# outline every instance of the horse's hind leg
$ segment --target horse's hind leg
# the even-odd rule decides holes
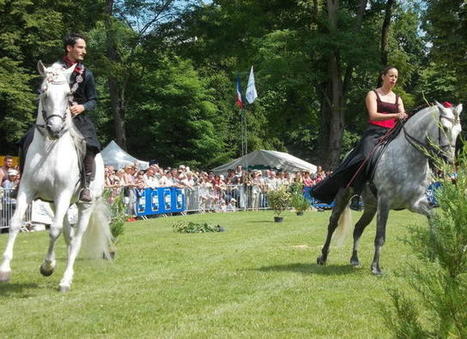
[[[356,266],[360,266],[360,262],[358,257],[358,253],[360,241],[360,238],[363,232],[367,225],[371,222],[374,217],[376,213],[376,206],[375,201],[373,196],[366,197],[365,195],[364,202],[364,210],[363,214],[358,221],[355,226],[353,236],[354,241],[353,246],[352,256],[350,260],[351,265]]]
[[[21,227],[23,218],[26,212],[28,206],[31,200],[32,194],[20,190],[17,200],[17,206],[15,211],[10,221],[10,226],[9,235],[7,243],[6,248],[3,254],[3,260],[0,266],[0,282],[5,282],[10,279],[11,271],[10,263],[13,257],[13,250],[15,241],[18,233]]]
[[[342,213],[347,206],[352,194],[353,189],[351,188],[343,189],[343,188],[338,191],[335,200],[336,204],[332,211],[329,221],[328,230],[327,236],[321,252],[323,253],[317,258],[317,263],[321,265],[326,264],[327,258],[329,251],[329,247],[331,242],[332,236],[334,232],[337,227],[339,218]]]
[[[50,276],[54,272],[56,264],[55,255],[55,248],[56,242],[60,235],[62,231],[63,224],[64,218],[68,208],[71,197],[69,194],[62,194],[59,198],[55,199],[55,213],[53,221],[50,226],[49,235],[49,245],[48,250],[43,262],[40,267],[40,273],[44,276]]]

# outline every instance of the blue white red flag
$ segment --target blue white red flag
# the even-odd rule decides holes
[[[237,76],[236,89],[237,95],[236,99],[236,103],[235,103],[239,108],[243,108],[243,102],[242,98],[240,82],[240,78],[238,77]]]

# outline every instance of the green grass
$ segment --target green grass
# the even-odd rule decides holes
[[[109,338],[202,338],[209,337],[232,338],[276,338],[345,337],[350,338],[391,337],[383,324],[378,303],[390,303],[386,288],[403,286],[403,280],[394,273],[413,256],[402,240],[408,232],[405,226],[426,222],[422,217],[406,212],[392,212],[389,219],[386,244],[383,249],[381,264],[386,273],[382,278],[371,275],[369,268],[373,253],[374,221],[362,236],[360,256],[362,268],[352,268],[348,263],[351,250],[350,238],[343,248],[332,248],[327,267],[316,266],[316,260],[324,240],[329,213],[307,212],[301,217],[286,211],[284,223],[272,223],[273,212],[266,211],[195,215],[154,219],[126,224],[125,234],[120,238],[116,260],[112,263],[79,259],[75,266],[75,278],[70,293],[60,294],[57,287],[65,266],[65,249],[63,240],[59,241],[57,252],[58,269],[53,276],[46,278],[39,275],[39,266],[45,253],[48,240],[48,232],[26,233],[20,234],[15,247],[15,257],[12,264],[13,273],[11,282],[0,284],[0,337],[65,337],[78,338],[99,336]],[[184,234],[172,232],[172,223],[181,220],[221,224],[227,231],[222,233]],[[5,234],[0,236],[0,248],[3,252],[7,238]],[[354,222],[361,213],[353,212]]]

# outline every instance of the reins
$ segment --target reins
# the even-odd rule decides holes
[[[442,131],[441,130],[441,119],[446,119],[453,123],[457,122],[455,120],[447,117],[443,117],[440,113],[439,117],[438,128],[438,142],[437,147],[428,141],[429,142],[423,142],[410,135],[406,129],[404,124],[402,127],[405,137],[409,144],[420,152],[424,155],[431,154],[441,158],[446,159],[446,157],[444,154],[443,149],[447,147],[451,147],[450,143],[442,144],[441,135]]]

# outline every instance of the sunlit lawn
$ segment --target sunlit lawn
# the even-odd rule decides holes
[[[112,263],[80,259],[75,266],[75,279],[71,291],[66,294],[58,293],[57,288],[64,266],[64,243],[61,239],[57,252],[59,265],[56,273],[47,279],[39,275],[39,266],[47,247],[48,232],[20,233],[15,249],[12,281],[0,285],[0,337],[62,337],[79,338],[96,336],[126,338],[152,337],[163,338],[201,338],[205,337],[238,338],[279,337],[283,338],[338,337],[358,338],[391,336],[383,325],[379,303],[389,303],[388,288],[402,285],[401,280],[395,274],[399,267],[410,260],[411,252],[401,240],[407,233],[406,226],[426,223],[422,217],[406,212],[392,212],[390,216],[386,244],[383,249],[381,264],[386,273],[381,278],[371,275],[369,268],[373,253],[374,221],[362,237],[360,258],[363,267],[355,269],[348,264],[351,250],[350,238],[343,248],[332,248],[327,267],[316,266],[316,259],[324,239],[329,212],[308,212],[301,217],[286,211],[284,223],[273,223],[272,211],[222,214],[208,214],[151,219],[126,224],[125,234],[120,238],[116,260]],[[174,221],[189,220],[223,225],[226,233],[187,234],[174,233],[171,227]],[[0,248],[3,252],[7,237],[4,233],[0,238]],[[354,222],[361,212],[353,212]]]

